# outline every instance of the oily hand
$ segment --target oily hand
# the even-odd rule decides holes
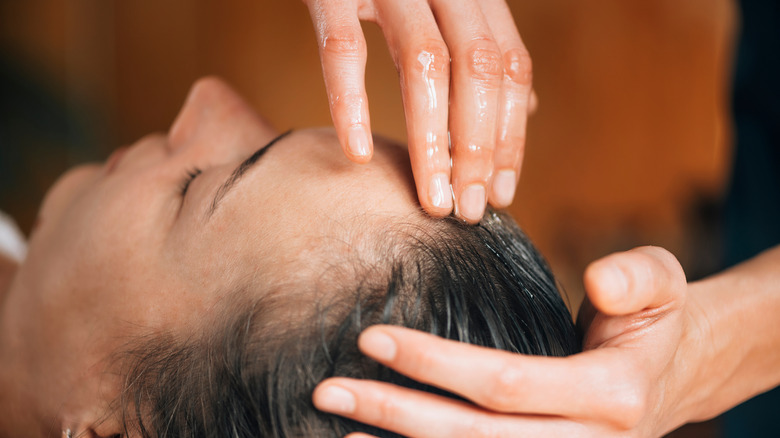
[[[383,31],[399,73],[408,133],[409,151],[420,204],[433,216],[448,216],[454,207],[457,216],[472,223],[479,222],[488,201],[495,207],[507,207],[513,199],[523,156],[527,115],[533,100],[531,96],[531,61],[504,0],[304,0],[310,11],[317,36],[332,117],[339,139],[348,158],[361,163],[369,161],[372,154],[372,140],[364,80],[366,45],[359,20],[376,22]]]

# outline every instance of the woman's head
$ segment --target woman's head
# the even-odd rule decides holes
[[[356,430],[389,437],[396,435],[315,410],[311,399],[314,386],[327,377],[340,376],[375,379],[450,396],[442,391],[416,383],[362,356],[357,347],[357,335],[367,326],[378,323],[403,325],[460,341],[526,354],[567,355],[578,351],[571,320],[541,257],[507,216],[489,211],[479,226],[469,226],[450,218],[423,226],[398,222],[384,230],[380,262],[346,259],[348,276],[339,275],[324,283],[312,282],[307,290],[292,292],[310,297],[291,312],[285,296],[257,295],[220,315],[205,336],[183,339],[155,336],[140,340],[128,354],[126,392],[120,402],[130,423],[129,430],[148,436],[218,437],[229,431],[236,437],[340,437]]]
[[[570,352],[571,324],[549,276],[506,218],[491,215],[480,228],[426,218],[416,203],[405,149],[379,140],[370,165],[354,165],[342,157],[336,137],[328,130],[296,131],[281,138],[223,83],[209,78],[197,83],[167,136],[148,136],[101,166],[84,166],[68,173],[54,186],[41,208],[41,222],[31,239],[29,256],[20,269],[2,310],[3,333],[15,333],[6,349],[23,353],[17,361],[34,418],[79,430],[95,425],[97,434],[108,435],[121,431],[121,397],[139,397],[142,418],[153,424],[156,396],[153,389],[180,388],[178,403],[192,403],[191,409],[207,404],[201,397],[239,397],[239,406],[267,402],[276,411],[267,418],[277,424],[287,418],[272,401],[292,395],[274,389],[277,369],[309,373],[302,381],[285,383],[299,388],[287,406],[294,406],[313,381],[345,367],[362,376],[369,367],[351,345],[360,326],[381,321],[401,323],[472,341],[482,336],[487,346],[510,342],[490,331],[511,320],[472,322],[463,328],[430,310],[462,313],[477,304],[451,291],[485,286],[494,279],[482,269],[500,261],[494,257],[503,251],[498,242],[478,244],[493,233],[508,245],[525,247],[511,262],[528,267],[524,274],[497,265],[508,284],[521,285],[521,290],[507,291],[523,297],[546,289],[544,314],[550,313],[564,347],[558,353]],[[464,270],[485,278],[469,286],[470,276],[453,272],[449,266],[465,253]],[[231,379],[248,379],[246,389],[230,393]],[[521,325],[538,323],[519,320],[511,330],[539,336]],[[502,310],[507,317],[523,310],[519,304]],[[333,353],[346,352],[347,362],[339,364]],[[517,282],[530,271],[530,287]],[[193,412],[193,418],[208,418],[204,413]]]

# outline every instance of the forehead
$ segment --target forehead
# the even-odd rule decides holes
[[[294,132],[274,145],[248,173],[221,206],[202,231],[190,234],[198,248],[189,251],[193,254],[202,254],[203,260],[197,264],[223,273],[232,272],[243,278],[249,274],[256,281],[268,282],[292,281],[294,277],[316,275],[328,258],[339,259],[341,254],[354,251],[357,238],[378,239],[374,232],[377,225],[395,217],[404,219],[421,214],[416,198],[406,148],[382,139],[376,139],[374,157],[369,164],[355,164],[345,158],[335,134],[329,128]]]
[[[266,207],[277,209],[293,209],[296,216],[302,217],[320,214],[337,219],[360,213],[385,213],[391,215],[406,215],[418,209],[407,151],[404,147],[381,138],[376,138],[374,158],[368,164],[357,164],[347,160],[332,129],[312,129],[294,132],[274,145],[247,177],[236,203],[238,208],[245,209],[248,203],[269,201]]]

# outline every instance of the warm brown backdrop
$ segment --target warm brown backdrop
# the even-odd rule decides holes
[[[527,156],[517,199],[511,210],[549,258],[575,306],[582,292],[579,278],[586,262],[611,251],[647,243],[662,244],[677,253],[690,273],[701,275],[716,265],[718,243],[696,206],[716,205],[726,183],[731,149],[728,100],[732,48],[738,20],[734,4],[728,0],[582,1],[572,0],[520,0],[508,2],[535,63],[535,87],[542,104],[530,123]],[[138,0],[0,1],[0,52],[22,65],[63,100],[69,110],[90,118],[102,155],[151,131],[167,129],[193,80],[203,75],[216,74],[226,78],[280,129],[330,123],[311,24],[305,6],[294,0]],[[404,128],[397,78],[378,27],[364,24],[370,46],[367,83],[374,131],[403,140]],[[34,206],[2,205],[29,226]]]

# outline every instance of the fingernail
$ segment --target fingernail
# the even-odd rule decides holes
[[[382,361],[390,361],[394,359],[396,355],[397,347],[395,341],[389,336],[377,330],[369,331],[362,333],[358,340],[359,348],[367,355]]]
[[[481,184],[473,184],[466,187],[462,192],[458,203],[459,207],[459,212],[462,217],[473,222],[478,222],[482,217],[486,205],[485,192],[485,187]]]
[[[341,387],[333,385],[329,385],[319,391],[317,395],[317,407],[321,410],[333,413],[350,414],[355,411],[356,403],[354,395],[349,391]]]
[[[354,127],[350,129],[348,141],[348,146],[350,151],[354,156],[363,157],[368,156],[370,153],[369,140],[365,130],[362,126]]]
[[[452,208],[452,202],[451,191],[449,187],[449,179],[447,175],[443,173],[437,173],[430,179],[429,196],[431,202],[434,207],[448,210]]]
[[[507,206],[512,203],[516,187],[516,174],[514,170],[500,170],[495,176],[493,182],[493,194],[498,205]]]

